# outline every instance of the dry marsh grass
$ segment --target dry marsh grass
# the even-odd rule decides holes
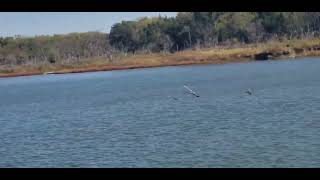
[[[254,60],[254,55],[263,52],[280,52],[285,51],[290,53],[286,56],[296,55],[294,48],[306,49],[311,48],[311,49],[300,54],[302,56],[320,56],[320,49],[315,51],[312,47],[320,46],[320,38],[315,38],[313,39],[298,40],[298,39],[278,41],[269,41],[265,43],[244,45],[240,47],[236,47],[232,48],[228,47],[223,47],[200,49],[194,50],[190,49],[177,52],[172,54],[168,53],[161,53],[141,54],[122,56],[120,56],[111,61],[109,59],[100,57],[87,59],[71,64],[51,64],[15,66],[0,66],[0,77],[18,74],[40,74],[46,72],[56,72],[60,73],[77,72],[108,70],[127,69],[143,67],[151,67],[175,65],[198,64],[204,64],[208,63],[219,64],[233,62],[240,62]]]

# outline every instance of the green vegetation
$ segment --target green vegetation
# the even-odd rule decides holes
[[[263,42],[274,39],[279,40],[284,39],[292,39],[296,38],[300,39],[318,37],[320,30],[320,13],[316,12],[184,12],[179,14],[174,18],[161,17],[155,18],[142,18],[136,21],[125,21],[115,24],[112,28],[109,36],[111,45],[122,51],[126,51],[135,52],[139,50],[157,52],[170,50],[171,52],[195,47],[199,48],[210,47],[214,47],[219,45],[230,46],[236,44],[243,44]]]
[[[196,63],[220,63],[242,59],[254,59],[255,54],[263,52],[273,53],[273,57],[304,55],[318,55],[320,48],[320,12],[179,12],[176,17],[165,17],[141,18],[134,21],[123,21],[113,25],[109,34],[96,32],[80,33],[74,33],[63,35],[27,37],[0,37],[0,74],[40,72],[51,71],[65,71],[88,68],[95,69],[105,69],[117,67],[147,67]]]

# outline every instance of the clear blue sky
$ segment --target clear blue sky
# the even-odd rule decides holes
[[[27,36],[42,35],[63,34],[73,32],[81,32],[96,31],[109,32],[112,25],[123,20],[134,20],[140,17],[148,16],[148,17],[161,15],[164,16],[174,16],[177,14],[174,12],[0,12],[0,36],[11,36],[18,35]]]

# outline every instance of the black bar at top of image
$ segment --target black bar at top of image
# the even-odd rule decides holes
[[[134,12],[141,11],[139,12],[164,11],[170,12],[189,11],[317,11],[320,7],[316,5],[316,0],[305,0],[302,2],[296,2],[288,0],[89,0],[41,0],[10,0],[1,2],[0,11],[40,12],[46,11],[55,12],[59,11],[70,12],[78,12],[82,11],[91,12],[101,11],[108,12]]]

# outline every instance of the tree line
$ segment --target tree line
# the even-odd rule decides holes
[[[179,12],[176,17],[172,17],[142,18],[136,21],[123,21],[114,25],[112,28],[109,36],[111,45],[122,51],[136,52],[137,50],[157,52],[162,51],[169,51],[173,52],[193,47],[212,47],[218,45],[227,45],[235,43],[254,43],[266,41],[275,38],[289,38],[287,39],[297,38],[318,37],[320,29],[320,12]]]
[[[155,17],[149,18],[145,17],[132,21],[123,21],[113,25],[109,34],[97,32],[79,33],[74,33],[63,35],[27,37],[0,37],[0,65],[8,65],[52,63],[71,64],[95,57],[102,57],[108,60],[112,60],[113,55],[139,52],[143,53],[162,52],[174,52],[190,48],[202,48],[220,46],[228,46],[234,44],[242,44],[257,43],[275,39],[288,38],[286,39],[319,37],[320,29],[320,12],[180,12],[174,17]]]

